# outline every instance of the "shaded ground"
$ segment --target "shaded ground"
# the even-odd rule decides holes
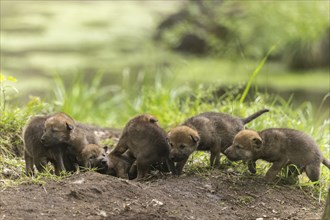
[[[320,203],[302,190],[288,186],[271,185],[267,184],[258,177],[248,178],[226,173],[222,171],[213,171],[205,176],[189,175],[177,177],[173,176],[162,176],[158,178],[153,178],[143,182],[128,181],[113,177],[92,172],[74,175],[58,182],[49,181],[44,185],[23,185],[0,192],[0,219],[174,219],[255,219],[259,218],[268,219],[320,219],[324,205]]]

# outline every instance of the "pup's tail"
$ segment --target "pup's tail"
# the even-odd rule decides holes
[[[323,157],[323,159],[322,163],[330,169],[330,161]]]
[[[245,118],[241,119],[244,125],[245,124],[246,124],[258,117],[263,114],[270,111],[268,110],[270,109],[265,109],[261,110]]]

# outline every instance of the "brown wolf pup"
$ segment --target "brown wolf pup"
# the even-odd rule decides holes
[[[56,176],[59,175],[61,171],[65,171],[66,170],[64,165],[63,156],[66,146],[65,144],[61,143],[57,143],[51,146],[47,146],[42,142],[42,138],[45,127],[45,123],[48,118],[54,117],[58,120],[63,122],[66,127],[66,121],[70,121],[72,120],[63,114],[58,114],[51,116],[36,116],[31,119],[23,130],[23,137],[25,149],[24,155],[25,159],[26,167],[26,174],[31,176],[34,172],[33,165],[35,165],[39,172],[43,172],[46,164],[50,161],[54,166]]]
[[[228,158],[232,160],[242,160],[246,161],[253,160],[255,161],[261,159],[273,163],[271,167],[267,172],[265,177],[267,181],[273,181],[280,170],[284,167],[290,164],[296,165],[300,171],[300,172],[305,171],[310,180],[314,182],[318,180],[320,175],[320,163],[322,163],[330,169],[330,162],[322,156],[317,144],[311,137],[304,133],[293,129],[283,128],[272,128],[258,132],[251,130],[241,130],[235,137],[233,143],[225,152]]]
[[[108,153],[108,148],[107,146],[103,147],[103,148],[95,144],[87,144],[82,150],[80,154],[77,158],[78,164],[83,167],[86,168],[96,168],[98,173],[106,174],[108,171],[109,162]]]
[[[137,174],[137,180],[144,178],[150,169],[151,165],[157,162],[161,162],[165,163],[169,166],[171,171],[174,171],[174,164],[170,162],[168,158],[169,152],[169,147],[166,140],[166,134],[164,130],[158,126],[158,120],[154,116],[146,114],[142,114],[135,117],[128,122],[123,130],[122,134],[117,145],[110,153],[110,155],[114,155],[116,156],[121,155],[129,149],[133,156],[136,160]]]
[[[108,174],[114,176],[119,177],[125,179],[133,179],[137,177],[136,170],[132,169],[131,173],[130,170],[132,166],[135,162],[136,160],[132,154],[129,150],[128,150],[121,154],[122,155],[109,154],[109,159]]]

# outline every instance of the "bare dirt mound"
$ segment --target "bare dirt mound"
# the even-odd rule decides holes
[[[321,204],[302,190],[291,187],[266,184],[263,180],[255,176],[251,178],[233,175],[216,170],[205,176],[191,175],[177,177],[168,175],[142,182],[127,181],[118,178],[91,172],[74,175],[57,182],[49,181],[44,185],[23,185],[0,192],[0,219],[125,219],[208,219],[255,219],[259,218],[268,219],[320,219],[323,211],[324,203]]]

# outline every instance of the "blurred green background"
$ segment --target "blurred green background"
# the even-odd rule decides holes
[[[13,76],[18,80],[15,85],[20,92],[13,101],[25,103],[29,96],[38,96],[48,100],[53,95],[56,81],[53,77],[59,77],[67,82],[65,86],[70,87],[73,75],[84,75],[83,80],[90,81],[96,74],[103,73],[102,86],[106,86],[112,91],[124,89],[137,96],[145,85],[155,85],[161,83],[163,87],[171,88],[198,87],[199,84],[216,86],[220,94],[228,88],[242,88],[245,84],[260,61],[272,46],[276,46],[253,83],[257,90],[292,98],[297,103],[310,100],[317,108],[321,106],[325,111],[329,111],[329,72],[329,1],[11,1],[1,0],[1,73]]]

